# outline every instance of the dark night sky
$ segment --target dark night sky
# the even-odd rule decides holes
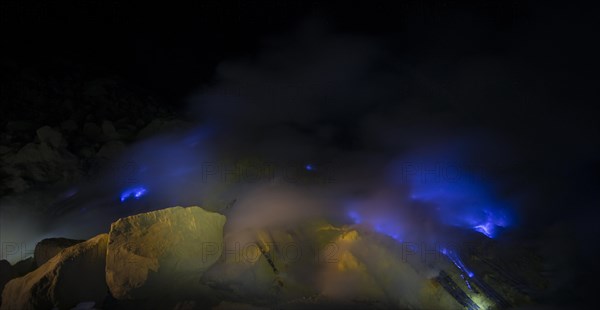
[[[2,1],[3,38],[9,51],[31,62],[46,63],[50,60],[65,59],[118,73],[174,102],[184,93],[210,79],[216,64],[225,59],[254,53],[263,36],[284,33],[307,16],[320,16],[340,31],[385,36],[390,43],[399,46],[402,53],[417,60],[438,58],[444,61],[455,62],[461,59],[488,55],[506,59],[521,70],[544,71],[544,76],[554,73],[572,74],[576,63],[594,54],[590,40],[591,20],[578,15],[586,10],[547,4],[542,6],[523,1],[403,1],[394,6],[378,1],[352,5],[339,1],[287,1],[270,2],[256,1],[204,1],[193,4],[170,6],[159,4],[134,5],[118,1],[64,1],[55,6],[42,1]]]

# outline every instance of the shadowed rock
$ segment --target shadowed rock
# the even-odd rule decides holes
[[[86,240],[75,240],[64,238],[49,238],[41,241],[36,245],[34,253],[34,259],[37,266],[41,266],[64,249],[80,243]]]
[[[36,269],[37,265],[36,266],[33,256],[28,258],[20,261],[14,264],[13,267],[14,272],[16,273],[18,277],[23,276]]]
[[[0,292],[2,291],[4,287],[9,281],[17,276],[16,272],[13,269],[11,265],[8,261],[4,260],[0,260]],[[1,296],[0,297],[0,306],[2,302]]]

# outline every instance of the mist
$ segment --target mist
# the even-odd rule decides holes
[[[390,229],[390,235],[424,238],[427,230],[446,225],[472,228],[480,225],[507,226],[510,208],[504,208],[500,198],[494,196],[499,179],[483,175],[496,167],[489,167],[490,157],[479,150],[486,135],[484,130],[460,128],[453,123],[465,116],[456,111],[434,112],[442,98],[426,86],[433,83],[401,57],[395,56],[390,48],[376,38],[338,33],[319,20],[309,20],[297,27],[291,36],[264,38],[260,52],[245,58],[228,61],[219,65],[212,83],[201,87],[188,97],[190,126],[173,132],[167,132],[133,144],[107,167],[114,167],[96,180],[76,185],[69,189],[74,194],[57,204],[58,222],[40,227],[61,227],[52,233],[76,238],[104,231],[109,223],[120,216],[177,205],[202,205],[210,209],[231,212],[234,219],[229,227],[264,226],[283,220],[281,215],[300,220],[306,217],[326,217],[353,223],[359,217],[373,229]],[[443,169],[460,169],[454,172],[470,180],[457,180],[440,176]],[[465,171],[464,166],[477,165],[477,171]],[[471,162],[477,152],[480,162]],[[423,173],[436,180],[423,179]],[[431,194],[444,189],[446,194]],[[501,215],[490,214],[496,208]],[[267,188],[270,194],[260,194]],[[89,220],[81,220],[81,213]]]
[[[179,128],[164,131],[131,144],[120,155],[105,163],[98,178],[66,187],[58,200],[51,203],[51,216],[35,220],[18,213],[2,215],[11,225],[2,225],[3,235],[32,244],[48,236],[84,239],[109,230],[112,222],[124,216],[175,206],[197,205],[227,215],[225,230],[226,247],[261,242],[259,230],[296,229],[308,223],[329,222],[357,231],[363,238],[350,244],[344,237],[333,241],[338,268],[326,263],[306,262],[299,277],[307,286],[317,288],[334,298],[346,300],[362,293],[369,294],[372,283],[386,283],[402,291],[387,292],[382,297],[392,305],[425,306],[417,296],[450,260],[462,271],[472,276],[457,253],[461,244],[484,238],[495,238],[518,223],[518,205],[513,197],[519,193],[504,190],[511,178],[500,174],[510,158],[510,148],[490,129],[456,125],[456,120],[466,118],[470,112],[445,108],[445,94],[434,93],[435,83],[388,47],[378,39],[338,33],[317,20],[308,20],[295,29],[292,36],[265,38],[260,51],[255,55],[222,63],[218,67],[212,83],[202,86],[188,97],[187,123]],[[425,260],[417,255],[398,263],[389,259],[432,249],[450,259]],[[357,258],[367,266],[371,279],[360,273],[339,273],[337,269],[354,266]],[[292,241],[302,249],[313,247],[314,239],[299,237]],[[381,262],[388,262],[389,268],[380,268]],[[388,249],[377,244],[389,244]]]

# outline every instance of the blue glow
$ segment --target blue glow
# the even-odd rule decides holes
[[[360,215],[355,211],[348,211],[348,217],[356,224],[360,224],[362,221]]]
[[[402,241],[400,236],[401,236],[399,227],[389,221],[381,220],[376,221],[376,223],[374,227],[375,231],[384,235],[386,235],[392,238],[397,241],[401,242]]]
[[[469,289],[469,290],[473,291],[473,290],[468,279],[465,279],[464,275],[461,274],[461,278],[465,281],[466,284]]]
[[[192,148],[196,147],[200,145],[208,139],[213,135],[215,130],[214,126],[205,126],[196,128],[191,131],[184,137],[183,142],[187,147]]]
[[[362,224],[367,226],[379,233],[390,237],[397,241],[402,242],[402,237],[401,239],[402,233],[399,224],[390,217],[378,216],[361,216],[357,211],[351,210],[347,212],[347,216],[356,224]]]
[[[309,171],[314,171],[315,169],[315,167],[311,164],[307,164],[305,167],[306,170]]]
[[[78,193],[78,189],[76,188],[72,188],[63,194],[63,198],[66,199],[70,198],[74,196]]]
[[[440,252],[451,260],[456,267],[470,278],[472,278],[475,276],[473,272],[469,270],[459,257],[455,252],[446,248],[442,248],[441,247]],[[461,274],[461,277],[464,281],[468,288],[472,291],[473,291],[469,281],[465,278],[463,274]]]
[[[435,212],[441,222],[448,225],[461,227],[470,229],[483,234],[489,238],[493,238],[497,236],[500,227],[509,227],[512,221],[508,206],[494,196],[491,185],[481,178],[457,169],[455,175],[451,178],[437,175],[437,170],[425,170],[426,173],[433,174],[436,178],[428,178],[418,173],[406,174],[406,172],[395,171],[394,181],[408,182],[410,186],[410,197],[412,201],[422,203]]]
[[[454,264],[457,268],[466,274],[471,278],[474,276],[474,273],[469,270],[455,252],[451,250],[446,248],[441,248],[440,252],[449,258]]]
[[[495,225],[491,222],[486,222],[486,223],[474,226],[473,229],[485,235],[490,238],[494,238],[496,234],[496,229],[497,225]]]
[[[370,213],[360,214],[355,209],[360,206],[356,202],[352,202],[347,212],[347,216],[356,224],[367,225],[365,226],[370,227],[377,233],[388,236],[400,243],[403,243],[402,232],[399,219],[391,214],[383,215],[375,213]],[[462,275],[464,274],[469,278],[473,278],[475,275],[464,263],[456,252],[450,249],[444,247],[439,249],[439,252],[448,258],[461,272],[461,276],[465,282],[466,286],[471,290],[473,290],[469,281]]]
[[[136,199],[138,199],[143,196],[147,193],[147,189],[145,187],[141,186],[137,186],[137,187],[126,189],[128,190],[123,191],[120,198],[121,202],[123,202],[131,198]]]
[[[144,195],[151,194],[156,205],[193,204],[202,199],[205,192],[201,185],[211,183],[221,177],[217,164],[210,156],[212,150],[207,147],[214,131],[209,127],[204,126],[191,129],[185,132],[175,131],[150,137],[133,145],[120,159],[115,166],[121,169],[115,169],[115,175],[110,177],[128,182],[124,187],[119,186],[114,189],[114,193],[120,195],[121,202],[131,199],[143,199]]]

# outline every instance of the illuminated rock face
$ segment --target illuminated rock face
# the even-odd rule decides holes
[[[276,304],[289,305],[290,309],[314,307],[327,308],[331,305],[338,308],[415,308],[420,309],[461,308],[443,288],[431,279],[435,274],[418,256],[410,257],[403,256],[403,246],[388,237],[372,233],[365,233],[350,227],[336,227],[324,221],[315,220],[298,226],[271,227],[230,232],[225,236],[225,250],[220,260],[204,274],[203,279],[223,296],[231,295],[231,300],[242,300],[256,305],[269,306]]]
[[[120,219],[111,226],[107,255],[106,279],[112,295],[118,299],[141,299],[166,295],[173,296],[181,293],[197,284],[205,270],[214,264],[220,256],[223,246],[223,227],[226,220],[224,215],[206,211],[199,207],[174,207]]]
[[[203,280],[222,295],[231,296],[232,300],[241,300],[259,305],[268,306],[279,303],[287,303],[293,300],[319,295],[316,274],[322,267],[327,258],[319,257],[321,253],[328,253],[327,246],[340,232],[320,229],[328,223],[316,219],[302,225],[291,225],[248,228],[236,231],[228,231],[225,237],[224,251],[220,260],[204,274]]]
[[[0,309],[4,310],[19,309],[70,309],[82,301],[89,301],[98,304],[102,302],[107,294],[107,288],[104,271],[108,234],[103,234],[64,250],[34,271],[22,277],[14,279],[6,284],[2,297],[3,302]]]

